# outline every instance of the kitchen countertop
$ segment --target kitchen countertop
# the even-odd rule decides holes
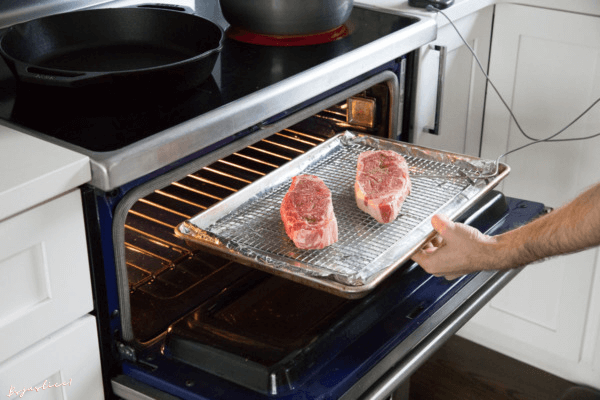
[[[508,3],[526,5],[558,10],[600,16],[600,2],[593,0],[455,0],[454,4],[450,7],[443,11],[447,14],[450,19],[454,21],[488,6],[503,3]],[[443,16],[434,17],[434,13],[426,11],[423,9],[412,7],[408,5],[408,0],[355,0],[355,4],[362,5],[400,12],[420,16],[431,16],[436,18],[439,27],[449,24]]]
[[[90,163],[88,157],[2,125],[0,125],[0,222],[16,214],[46,201],[75,188],[89,181],[91,177]]]

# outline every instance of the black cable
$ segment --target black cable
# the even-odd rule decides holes
[[[588,136],[576,138],[562,139],[553,139],[562,133],[576,122],[587,113],[591,109],[600,102],[600,98],[594,101],[591,105],[572,121],[556,133],[544,139],[537,139],[527,135],[520,125],[512,110],[500,93],[487,74],[475,52],[462,35],[450,18],[442,11],[429,4],[425,10],[432,12],[436,12],[442,14],[454,29],[460,38],[470,51],[487,81],[499,97],[501,101],[508,111],[515,124],[523,136],[532,141],[532,142],[509,151],[499,156],[496,162],[496,170],[494,174],[490,176],[482,176],[483,179],[497,175],[499,160],[507,155],[522,149],[531,145],[543,142],[561,142],[583,140],[591,139],[600,136],[600,133],[595,134]]]

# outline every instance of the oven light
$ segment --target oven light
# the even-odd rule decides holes
[[[352,97],[347,100],[347,122],[361,126],[370,128],[374,127],[375,123],[376,101],[374,98],[362,97]]]

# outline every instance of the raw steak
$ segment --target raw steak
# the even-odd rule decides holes
[[[292,178],[292,183],[281,204],[280,213],[287,234],[299,249],[321,249],[334,243],[338,240],[338,234],[337,221],[334,214],[331,192],[320,178],[312,175],[300,175]]]
[[[390,150],[381,150],[377,151],[367,151],[360,154],[358,158],[355,186],[355,194],[357,205],[361,210],[372,216],[380,223],[389,223],[396,219],[403,203],[410,191],[411,187],[407,162],[400,154]]]

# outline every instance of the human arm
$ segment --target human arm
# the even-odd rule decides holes
[[[435,215],[432,220],[432,224],[438,235],[432,242],[413,255],[412,259],[424,268],[427,272],[450,279],[475,271],[489,269],[505,269],[523,266],[548,257],[580,251],[600,244],[600,184],[596,184],[562,207],[524,226],[497,236],[485,235],[473,228],[459,223],[454,223],[444,216]]]

